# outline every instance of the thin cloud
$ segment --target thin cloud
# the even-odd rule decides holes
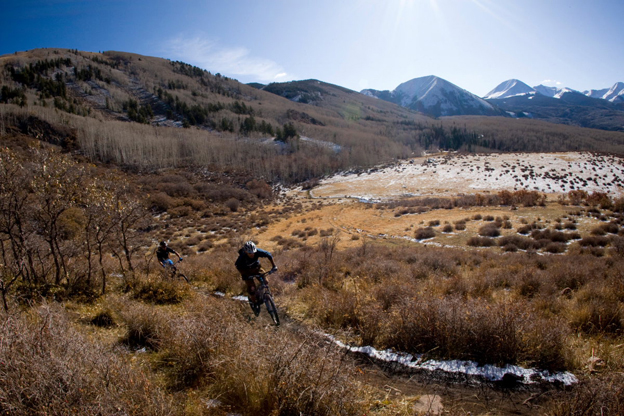
[[[273,81],[286,78],[287,74],[281,66],[272,60],[253,56],[247,48],[241,47],[227,47],[220,45],[217,41],[199,36],[189,37],[180,35],[165,42],[165,50],[168,55],[180,60],[197,65],[214,73],[221,73],[235,77],[243,77],[260,81]]]
[[[558,85],[563,85],[562,82],[554,80],[546,79],[541,82],[542,85],[555,85],[560,86]]]

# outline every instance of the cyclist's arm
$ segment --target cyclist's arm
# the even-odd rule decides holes
[[[180,254],[178,252],[171,248],[169,248],[169,252],[175,254],[177,257],[178,255],[179,260],[183,259],[182,258]]]
[[[264,250],[258,249],[259,256],[257,257],[263,257],[267,258],[270,262],[271,264],[273,269],[276,270],[277,268],[272,255],[270,252]]]

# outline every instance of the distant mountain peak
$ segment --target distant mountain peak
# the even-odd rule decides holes
[[[614,102],[624,102],[624,82],[616,82],[602,98],[609,101]]]
[[[515,79],[511,79],[506,81],[505,81],[500,84],[486,95],[483,99],[500,99],[529,94],[533,94],[537,91],[526,84],[519,80]]]
[[[369,89],[361,91],[361,93],[391,102],[433,116],[470,115],[502,115],[503,113],[488,102],[444,79],[433,75],[413,79],[400,84],[394,91],[380,91]]]

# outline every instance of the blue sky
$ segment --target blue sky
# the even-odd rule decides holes
[[[482,97],[503,81],[516,77],[532,86],[540,84],[564,86],[579,90],[606,88],[624,79],[624,0],[251,0],[0,0],[0,55],[42,47],[68,48],[89,51],[117,50],[184,61],[245,82],[269,83],[313,78],[359,91],[365,88],[394,89],[401,83],[417,77],[436,75]]]

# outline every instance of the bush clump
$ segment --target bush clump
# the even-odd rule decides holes
[[[492,238],[486,237],[475,237],[468,238],[467,245],[475,247],[491,247],[496,245],[496,241]]]
[[[428,228],[418,228],[415,232],[415,237],[418,241],[419,240],[427,239],[435,237],[436,234],[434,229],[430,227],[426,227]]]

